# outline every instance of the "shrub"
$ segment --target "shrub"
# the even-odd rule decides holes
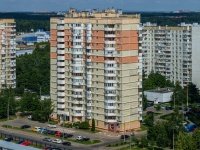
[[[85,121],[81,122],[79,125],[79,129],[89,129],[89,126],[90,128],[89,122]]]
[[[118,146],[118,143],[114,144],[117,146]]]
[[[93,131],[94,133],[95,129],[95,121],[93,117],[92,122],[92,126],[91,131]]]

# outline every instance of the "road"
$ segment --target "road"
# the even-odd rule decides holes
[[[86,149],[90,150],[95,149],[95,150],[97,149],[102,150],[100,149],[105,149],[105,146],[111,143],[119,142],[119,138],[120,134],[118,133],[113,133],[105,131],[98,133],[95,134],[78,130],[71,128],[64,128],[64,132],[69,133],[71,133],[75,136],[71,139],[75,139],[77,136],[82,135],[86,136],[93,140],[96,139],[101,139],[102,141],[103,142],[91,145],[85,145],[74,142],[71,142],[73,146],[70,147],[70,149],[77,149],[77,150],[85,148]],[[42,127],[47,127],[47,123],[38,123],[40,122],[30,120],[26,118],[19,118],[21,119],[10,120],[5,122],[1,122],[0,125],[6,124],[10,125],[14,127],[20,127],[25,124],[30,125],[31,125],[31,127],[39,126]],[[21,130],[9,129],[9,131],[6,131],[7,129],[3,127],[0,127],[0,131],[1,131],[7,132],[11,134],[20,135],[20,137],[24,137],[29,138],[32,140],[38,140],[38,142],[41,142],[44,137],[46,137],[41,134],[37,134],[26,132]],[[55,130],[63,132],[63,128],[59,126],[58,127],[53,130]],[[58,145],[57,143],[56,145]]]

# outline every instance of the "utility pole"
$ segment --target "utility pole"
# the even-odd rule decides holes
[[[7,129],[8,127],[9,115],[9,99],[8,99],[7,112]]]
[[[64,119],[65,121],[64,117],[65,117],[63,113],[63,138],[62,136],[64,142],[64,122],[65,124]]]
[[[188,107],[188,83],[187,85],[187,109]]]

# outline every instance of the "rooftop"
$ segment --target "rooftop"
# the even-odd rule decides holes
[[[151,90],[148,90],[144,92],[148,92],[161,93],[168,93],[173,92],[173,88],[169,87],[167,88],[159,88]]]

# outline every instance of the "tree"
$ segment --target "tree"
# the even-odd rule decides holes
[[[161,105],[157,104],[159,105],[156,105],[156,111],[160,111],[161,109]]]
[[[147,114],[146,120],[145,118],[144,122],[147,126],[152,127],[154,124],[154,114],[152,113],[148,115]]]
[[[174,106],[174,104],[177,105],[181,105],[185,103],[186,105],[186,94],[182,87],[181,86],[179,82],[176,82],[173,92],[173,95],[171,97],[171,105]]]
[[[197,130],[196,128],[192,135],[194,141],[196,142],[197,148],[200,148],[200,129],[198,128]]]
[[[79,129],[89,129],[89,122],[88,121],[84,121],[79,124]]]
[[[146,110],[147,106],[148,108],[148,103],[147,96],[143,94],[145,93],[143,91],[142,96],[142,102],[143,110]]]
[[[190,103],[198,102],[199,100],[199,94],[198,89],[195,84],[191,83],[189,83],[189,85],[185,87],[185,91],[189,90],[188,91],[188,98]]]
[[[143,135],[141,138],[140,142],[140,146],[143,148],[148,147],[149,143],[148,139],[147,139],[146,135]]]
[[[95,121],[93,117],[92,122],[92,126],[91,131],[93,131],[94,133],[95,129]]]

